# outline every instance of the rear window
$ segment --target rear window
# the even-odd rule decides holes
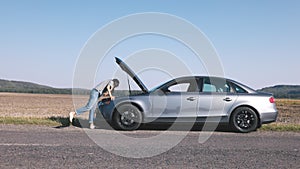
[[[236,93],[248,93],[246,90],[239,86],[233,83],[231,83]]]

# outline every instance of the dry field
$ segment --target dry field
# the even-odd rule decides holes
[[[40,94],[32,94],[10,93],[0,93],[0,117],[67,117],[70,111],[74,110],[72,95],[62,95]],[[276,100],[278,111],[279,109],[279,115],[276,123],[281,124],[300,124],[300,100],[284,99],[278,99]],[[76,96],[76,107],[83,106],[88,101],[88,96]]]
[[[277,108],[279,112],[279,117],[278,115],[277,123],[284,124],[300,124],[300,100],[286,99],[277,99],[276,102]]]
[[[12,93],[0,93],[0,117],[9,117],[7,116],[14,117],[67,117],[70,111],[74,110],[73,100],[72,99],[72,95],[67,95],[45,94],[34,94]],[[80,102],[83,106],[87,102],[88,96],[78,96],[76,100]]]

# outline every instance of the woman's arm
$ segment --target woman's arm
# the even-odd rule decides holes
[[[111,98],[110,96],[106,96],[104,95],[105,96],[100,96],[99,99],[99,101],[103,101],[101,100]]]
[[[114,100],[115,97],[111,95],[113,94],[111,92],[113,88],[111,85],[108,85],[107,88],[107,90],[111,99]]]

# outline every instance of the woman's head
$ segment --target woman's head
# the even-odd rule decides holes
[[[115,88],[119,86],[119,80],[118,79],[114,79],[112,80],[114,84],[113,88]]]
[[[111,86],[111,91],[109,92],[113,92],[115,88],[119,86],[119,81],[120,80],[116,79],[111,80],[113,81],[113,84],[107,84]],[[107,86],[106,86],[103,91],[102,93],[107,93],[108,91],[108,90]]]

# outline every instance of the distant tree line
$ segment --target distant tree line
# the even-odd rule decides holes
[[[90,90],[84,89],[62,89],[50,88],[42,89],[44,88],[32,89],[23,89],[5,88],[0,88],[0,92],[6,92],[19,93],[23,93],[42,94],[67,94],[84,95],[88,95],[90,94]],[[142,93],[142,91],[139,91],[135,90],[130,92],[127,90],[115,90],[113,93],[113,95],[118,97],[121,96],[127,96],[131,94],[132,95],[136,95]]]
[[[11,81],[5,80],[0,79],[0,92],[6,92],[25,93],[29,93],[50,94],[68,94],[85,95],[89,95],[90,91],[90,90],[86,89],[74,88],[75,89],[67,88],[63,89],[59,88],[54,88],[47,86],[37,84],[28,82],[15,81]],[[300,99],[300,86],[298,85],[278,85],[276,86],[268,87],[258,90],[264,92],[273,93],[274,97],[277,98],[281,98]],[[115,96],[121,96],[136,95],[142,93],[142,91],[135,90],[131,91],[125,90],[117,90],[113,92]]]
[[[277,98],[283,98],[296,99],[300,99],[300,86],[298,85],[278,85],[276,86],[264,88],[258,91],[268,92],[269,93],[273,93],[274,97]]]
[[[47,89],[49,88],[45,89],[41,88],[35,89],[21,89],[5,88],[0,88],[0,92],[6,92],[23,93],[28,93],[45,94],[72,94],[72,90],[70,89],[58,89],[52,88],[54,89]]]

